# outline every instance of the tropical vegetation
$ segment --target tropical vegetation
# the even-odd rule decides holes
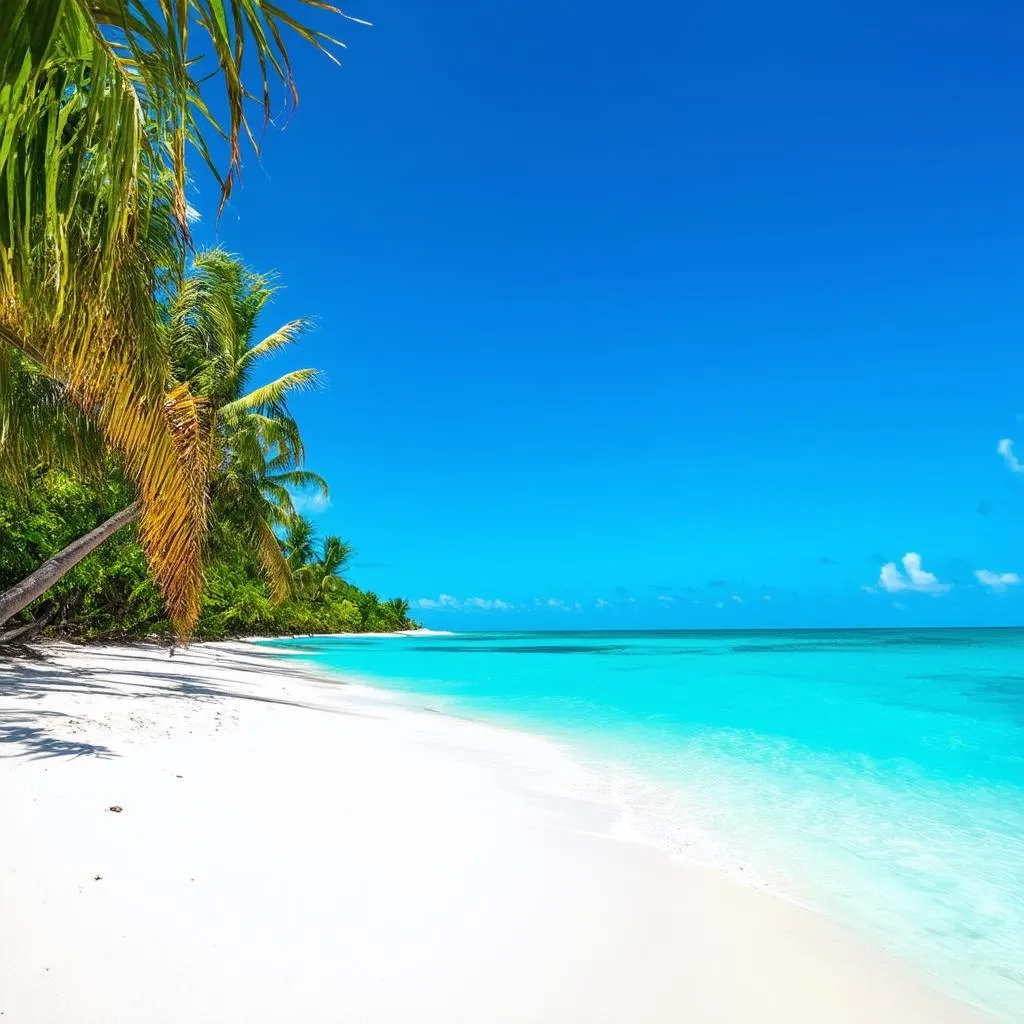
[[[258,340],[256,332],[275,283],[222,250],[192,252],[189,155],[215,179],[222,208],[238,178],[244,138],[255,147],[257,133],[270,119],[276,85],[292,104],[297,96],[285,39],[289,32],[332,56],[339,42],[267,0],[186,0],[173,4],[143,0],[5,0],[0,38],[0,639],[45,627],[89,636],[176,632],[180,638],[238,633],[398,628],[406,624],[407,605],[364,594],[342,578],[351,550],[337,537],[318,542],[295,508],[294,495],[327,487],[306,465],[301,432],[287,404],[291,395],[320,386],[319,372],[306,367],[259,384],[261,359],[295,344],[310,324],[291,321]],[[291,6],[341,14],[322,0],[293,0]]]

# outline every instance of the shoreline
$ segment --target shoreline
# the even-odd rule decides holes
[[[979,1011],[932,991],[926,979],[827,918],[636,842],[615,839],[607,805],[539,787],[560,751],[540,736],[414,707],[404,696],[335,680],[247,640],[195,645],[169,658],[165,648],[50,646],[38,660],[0,661],[0,753],[5,774],[0,803],[7,839],[0,867],[0,1007],[7,1020],[41,1022],[359,1020],[757,1021],[966,1021],[987,1019]]]

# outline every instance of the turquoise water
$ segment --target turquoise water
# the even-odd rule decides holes
[[[707,858],[842,919],[930,972],[939,985],[1007,1019],[1024,1020],[1024,630],[764,632],[482,633],[436,636],[310,639],[287,642],[320,665],[428,698],[424,703],[546,734],[568,744],[619,804],[638,836],[695,858]]]

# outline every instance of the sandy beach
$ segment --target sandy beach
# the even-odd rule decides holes
[[[689,1022],[959,1022],[983,1018],[932,990],[927,979],[816,914],[645,847],[611,838],[607,807],[547,793],[535,783],[555,749],[539,738],[438,714],[364,686],[329,683],[298,663],[245,644],[210,644],[177,652],[148,648],[47,647],[37,659],[0,661],[0,1013],[4,1024],[113,1024],[147,1022]]]

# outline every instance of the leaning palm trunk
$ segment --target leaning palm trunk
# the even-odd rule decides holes
[[[140,502],[134,502],[87,534],[77,539],[49,559],[22,581],[0,594],[0,626],[28,606],[103,542],[123,527],[137,518],[141,509]]]

